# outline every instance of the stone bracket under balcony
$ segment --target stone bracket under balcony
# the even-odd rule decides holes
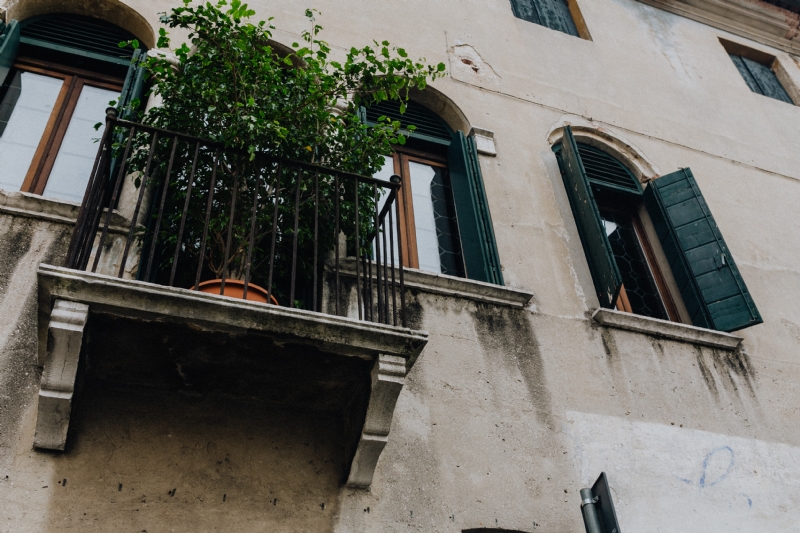
[[[346,477],[349,487],[369,488],[380,455],[387,442],[395,406],[407,373],[426,344],[428,333],[313,312],[274,306],[41,264],[38,272],[39,294],[39,363],[43,368],[34,445],[38,448],[62,451],[67,443],[70,418],[77,384],[86,373],[105,385],[127,390],[136,389],[179,391],[187,394],[236,396],[255,401],[340,414],[349,436],[344,457],[350,458]]]

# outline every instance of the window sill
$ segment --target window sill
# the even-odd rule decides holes
[[[18,217],[32,218],[54,223],[68,225],[75,225],[81,205],[70,202],[48,198],[34,194],[16,191],[9,191],[0,189],[0,213]],[[126,233],[130,223],[114,210],[112,214],[110,231]]]
[[[593,313],[592,318],[601,325],[675,340],[717,348],[732,350],[738,347],[743,338],[732,334],[654,318],[603,308],[599,308]]]
[[[428,293],[439,294],[455,298],[461,298],[490,304],[521,308],[526,307],[533,297],[533,292],[468,279],[409,268],[403,268],[404,284],[407,289],[417,290]],[[339,272],[345,275],[355,276],[355,262],[353,258],[341,259]],[[326,266],[332,271],[334,265],[330,260]],[[399,279],[399,273],[396,269],[396,279]]]

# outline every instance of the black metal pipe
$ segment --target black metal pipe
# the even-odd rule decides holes
[[[585,488],[580,490],[581,501],[581,507],[586,533],[603,533],[602,529],[595,505],[596,499],[593,494],[591,489]]]

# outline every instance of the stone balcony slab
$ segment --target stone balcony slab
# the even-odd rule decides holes
[[[40,392],[35,447],[62,451],[65,447],[76,378],[123,390],[144,390],[154,393],[174,392],[211,397],[221,396],[329,413],[340,419],[349,438],[345,454],[349,463],[348,485],[367,488],[389,433],[396,400],[404,384],[406,374],[427,343],[427,332],[271,305],[46,265],[39,265],[39,356],[44,375]]]

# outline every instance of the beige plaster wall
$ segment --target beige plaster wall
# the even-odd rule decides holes
[[[331,469],[313,478],[305,450],[297,445],[318,421],[301,423],[276,416],[267,419],[292,445],[266,450],[275,437],[262,429],[251,434],[266,447],[239,442],[248,424],[239,416],[204,417],[201,409],[174,402],[184,415],[157,413],[148,402],[134,406],[120,398],[87,410],[74,448],[61,456],[30,451],[36,381],[35,348],[29,341],[35,317],[25,305],[34,264],[50,256],[21,252],[5,263],[16,284],[5,284],[2,314],[27,321],[25,327],[0,326],[9,338],[0,356],[3,368],[18,368],[7,382],[18,406],[3,421],[4,472],[0,472],[0,531],[56,531],[63,522],[79,529],[213,530],[296,530],[457,532],[470,527],[494,527],[527,531],[582,532],[577,492],[605,469],[611,478],[623,529],[651,531],[675,508],[704,519],[680,521],[681,531],[779,530],[800,520],[778,494],[798,488],[797,451],[800,440],[796,422],[800,395],[797,353],[800,346],[800,182],[800,109],[750,92],[717,39],[721,36],[775,54],[791,80],[800,83],[798,59],[630,0],[578,0],[593,41],[575,38],[514,18],[507,1],[335,1],[317,2],[250,2],[262,17],[275,16],[276,40],[290,45],[307,26],[302,8],[315,7],[335,52],[385,38],[430,61],[448,63],[451,75],[433,85],[456,104],[471,125],[494,130],[498,156],[480,158],[506,283],[536,293],[529,309],[515,311],[417,293],[417,327],[430,331],[430,342],[410,374],[399,400],[393,428],[370,492],[340,488]],[[588,317],[598,302],[548,139],[554,126],[580,118],[623,138],[661,173],[691,167],[765,321],[743,332],[743,347],[734,354],[595,326]],[[282,482],[295,483],[287,494],[296,506],[292,519],[263,504]],[[129,2],[153,28],[169,3]],[[14,238],[15,219],[3,222],[3,243],[53,239],[47,231]],[[221,450],[239,457],[224,477],[234,490],[215,483]],[[319,458],[326,455],[324,423],[314,446]],[[462,67],[461,57],[472,59],[480,71]],[[201,440],[215,443],[220,453],[203,450]],[[82,506],[94,522],[90,528],[79,513]],[[254,465],[256,460],[273,461],[274,469]],[[141,491],[151,506],[138,506]],[[236,498],[222,503],[220,491]],[[8,8],[23,11],[24,0]],[[182,486],[173,498],[165,491]]]

